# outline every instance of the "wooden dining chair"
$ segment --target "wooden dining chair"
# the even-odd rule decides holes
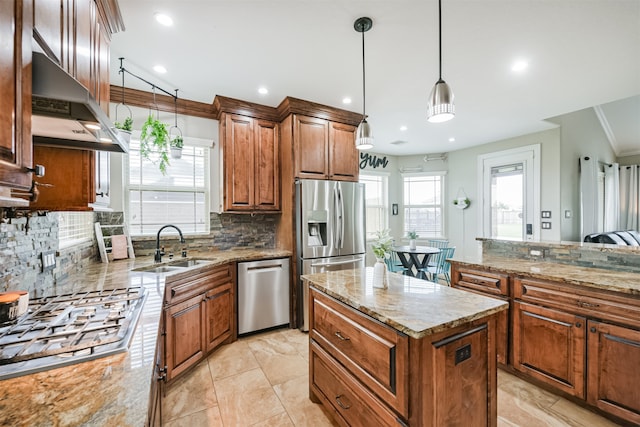
[[[420,270],[434,282],[438,284],[438,278],[441,273],[444,277],[449,287],[450,285],[450,263],[446,260],[452,257],[455,251],[455,247],[449,247],[445,248],[440,248],[440,252],[433,257],[434,266],[430,265],[426,268]]]

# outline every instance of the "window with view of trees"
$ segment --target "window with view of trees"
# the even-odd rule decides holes
[[[375,237],[375,232],[383,230],[388,227],[388,174],[379,174],[365,173],[361,172],[359,176],[359,182],[365,184],[366,225],[366,235],[368,239]]]
[[[154,235],[163,224],[175,224],[186,234],[209,233],[209,149],[211,142],[195,138],[184,137],[184,145],[181,159],[171,158],[166,175],[161,174],[157,164],[140,156],[139,131],[132,134],[129,153],[129,184],[128,188],[129,226],[131,235]]]
[[[443,208],[444,186],[445,176],[443,172],[435,173],[409,174],[403,175],[404,225],[403,232],[405,236],[409,231],[415,231],[421,238],[442,237],[444,234],[444,213]]]

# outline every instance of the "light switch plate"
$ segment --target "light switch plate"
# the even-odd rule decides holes
[[[551,229],[551,222],[542,222],[541,224],[541,228],[544,229]]]
[[[56,259],[55,255],[56,255],[55,251],[47,251],[41,253],[42,267],[42,271],[48,271],[54,269],[56,265]]]

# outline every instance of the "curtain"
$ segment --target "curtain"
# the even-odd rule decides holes
[[[580,192],[581,214],[581,232],[582,238],[589,234],[599,232],[598,227],[598,190],[597,185],[598,171],[596,159],[584,156],[579,158],[580,170]]]
[[[617,162],[604,167],[604,213],[604,232],[619,230],[620,208],[620,189],[619,166]]]
[[[620,214],[619,229],[624,230],[640,230],[640,202],[639,198],[640,184],[640,177],[639,170],[640,166],[636,165],[630,166],[622,166],[619,171],[620,179]]]

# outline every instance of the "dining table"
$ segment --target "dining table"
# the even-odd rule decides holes
[[[440,249],[428,246],[416,246],[414,249],[409,246],[395,246],[391,248],[398,256],[398,258],[406,270],[404,274],[423,279],[427,278],[426,274],[424,270],[428,267],[429,260],[431,256],[440,252]]]

